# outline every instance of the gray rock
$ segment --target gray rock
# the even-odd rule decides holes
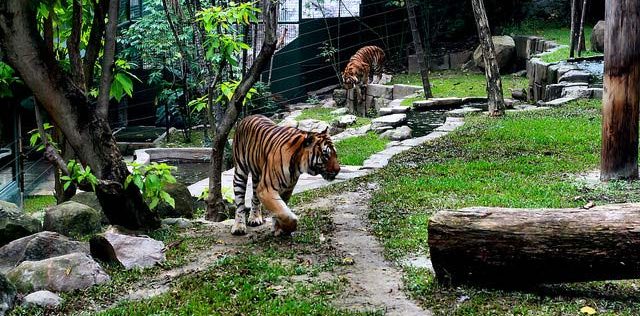
[[[376,118],[372,120],[371,127],[372,129],[377,130],[381,127],[394,127],[402,125],[406,120],[406,114],[390,114],[392,115],[388,115]]]
[[[546,102],[543,103],[544,106],[555,107],[563,105],[567,103],[575,100],[575,98],[567,97],[565,98],[561,98]]]
[[[193,199],[189,191],[187,186],[181,183],[165,184],[164,190],[174,199],[175,207],[173,207],[167,203],[163,202],[159,203],[156,210],[161,218],[172,217],[176,217],[193,218],[193,215],[195,207]]]
[[[335,108],[337,106],[337,102],[335,100],[331,99],[328,99],[324,101],[322,107],[325,108]]]
[[[81,236],[95,233],[101,231],[101,213],[94,209],[86,205],[73,201],[70,201],[51,207],[46,210],[43,227],[46,230],[60,233],[67,236]]]
[[[13,308],[16,297],[17,292],[15,287],[4,275],[0,274],[0,316],[2,316]]]
[[[410,109],[410,107],[402,106],[396,106],[392,107],[388,107],[380,108],[378,111],[378,115],[381,116],[392,114],[396,114],[407,113]]]
[[[61,297],[54,293],[46,290],[42,290],[31,293],[24,297],[22,305],[26,307],[33,307],[33,306],[45,308],[56,308],[62,304],[63,300]]]
[[[561,97],[566,98],[590,98],[592,93],[588,88],[588,86],[584,85],[575,85],[573,86],[568,86],[564,88],[562,92]]]
[[[391,86],[379,84],[369,84],[368,86],[367,84],[367,89],[366,94],[374,97],[378,97],[388,99],[392,99],[393,95],[393,87]]]
[[[445,115],[451,117],[463,117],[467,114],[472,113],[482,112],[482,109],[470,107],[465,107],[457,109],[456,109],[446,112]]]
[[[602,99],[603,97],[603,88],[590,88],[588,89],[591,93],[590,98],[595,99]]]
[[[557,67],[557,78],[560,78],[570,71],[576,70],[580,69],[575,65],[571,64],[567,65],[562,65]]]
[[[41,231],[41,226],[40,221],[27,215],[27,214],[20,211],[16,205],[5,201],[0,201],[0,246],[4,245],[12,241],[35,233]]]
[[[277,125],[280,126],[297,128],[299,124],[295,119],[288,117],[286,118]]]
[[[378,84],[388,84],[392,79],[392,75],[383,73],[381,76],[380,81],[379,79]]]
[[[400,141],[411,138],[411,134],[412,130],[407,126],[402,126],[397,128],[383,132],[379,137],[382,138],[386,138],[393,141]]]
[[[7,273],[7,278],[14,283],[17,289],[21,292],[30,292],[40,290],[48,290],[56,292],[65,292],[86,289],[94,285],[104,283],[110,281],[110,278],[96,262],[89,256],[83,253],[75,253],[37,261],[25,261]]]
[[[494,45],[497,63],[501,71],[505,71],[510,69],[514,60],[515,55],[516,51],[515,41],[509,36],[493,36],[492,39]],[[473,58],[477,66],[481,68],[485,68],[484,61],[482,55],[482,49],[479,45],[473,53]]]
[[[570,70],[559,77],[559,82],[572,82],[576,83],[579,82],[586,83],[590,82],[592,76],[589,72],[577,70]]]
[[[449,54],[449,65],[450,69],[462,69],[465,63],[466,63],[471,59],[473,55],[473,51],[460,51],[462,52],[457,52]]]
[[[377,134],[381,134],[389,130],[391,130],[394,128],[391,126],[380,126],[372,130]]]
[[[191,222],[187,219],[183,218],[166,218],[161,220],[162,224],[170,226],[174,226],[178,228],[188,228],[193,226]]]
[[[142,237],[127,235],[112,231],[108,231],[103,234],[94,236],[90,241],[91,255],[103,261],[118,262],[128,270],[134,268],[146,268],[151,267],[165,260],[165,256],[163,251],[164,247],[163,243],[148,237]]]
[[[414,94],[424,89],[420,86],[416,86],[400,84],[396,84],[394,85],[393,86],[393,99],[402,99],[406,97]]]
[[[373,108],[375,108],[377,112],[381,108],[383,108],[387,106],[389,102],[389,99],[388,99],[377,97],[378,98],[373,98]]]
[[[307,119],[298,122],[298,129],[309,132],[324,132],[322,131],[328,130],[329,126],[327,123],[319,120],[311,119]]]
[[[346,108],[338,108],[338,109],[331,111],[330,114],[338,116],[340,115],[344,115],[349,113],[348,109]]]
[[[335,89],[333,92],[333,98],[336,102],[336,107],[343,107],[346,105],[347,97],[347,91],[344,89]]]
[[[84,204],[93,208],[101,213],[101,221],[103,225],[108,225],[109,223],[108,219],[104,213],[101,205],[95,193],[93,192],[77,192],[71,199],[71,200],[79,203]]]
[[[349,126],[354,124],[357,120],[357,117],[354,115],[344,115],[339,117],[335,122],[334,120],[334,125],[338,127],[339,128],[345,128]]]
[[[600,19],[594,27],[591,36],[591,48],[593,51],[600,52],[604,52],[604,41],[605,21]]]
[[[44,231],[15,240],[0,248],[0,273],[5,273],[19,264],[24,261],[36,261],[58,256],[79,252],[89,254],[89,248],[87,244],[82,242],[74,241],[56,232]]]

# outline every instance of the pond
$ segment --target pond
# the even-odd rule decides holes
[[[411,136],[414,137],[420,137],[428,134],[441,125],[445,122],[446,118],[445,116],[446,110],[431,110],[427,111],[409,111],[407,114],[407,125],[412,129]]]
[[[173,176],[176,178],[177,182],[182,183],[188,186],[193,184],[208,177],[211,164],[208,162],[184,161],[180,160],[167,160],[163,159],[161,160],[155,160],[155,162],[168,164],[177,168],[178,169],[172,172]]]

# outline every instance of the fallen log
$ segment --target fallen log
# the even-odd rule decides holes
[[[441,211],[431,217],[428,230],[431,259],[438,281],[443,284],[473,284],[487,286],[527,286],[536,284],[640,278],[640,204],[613,204],[589,209],[517,209],[478,207],[467,208],[456,211]]]

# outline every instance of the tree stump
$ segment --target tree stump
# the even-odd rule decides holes
[[[444,284],[454,284],[467,283],[486,286],[498,286],[517,287],[545,283],[552,283],[640,278],[640,204],[614,204],[588,209],[515,209],[482,207],[466,208],[459,211],[440,211],[432,217],[429,224],[429,244],[432,262],[438,281]]]

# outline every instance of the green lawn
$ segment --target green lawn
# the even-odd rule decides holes
[[[34,196],[29,196],[25,197],[24,201],[23,210],[28,213],[32,213],[40,211],[50,206],[56,205],[56,198],[52,195],[38,195]]]
[[[357,166],[362,165],[365,160],[374,154],[385,149],[385,145],[390,141],[386,139],[381,139],[374,132],[370,132],[361,136],[347,138],[336,142],[335,145],[339,161],[341,165],[352,165]]]
[[[370,217],[375,233],[384,244],[387,257],[393,260],[412,254],[428,255],[427,228],[429,217],[437,210],[477,206],[532,207],[576,207],[595,199],[598,204],[628,201],[640,201],[639,185],[617,182],[594,189],[579,184],[572,175],[598,168],[600,133],[600,101],[576,101],[562,108],[511,114],[502,119],[493,119],[482,116],[469,117],[461,129],[432,143],[416,148],[393,159],[390,164],[371,178],[381,186],[373,195]],[[636,315],[640,307],[640,281],[602,282],[536,288],[537,293],[496,291],[466,287],[450,288],[438,285],[428,270],[408,268],[405,275],[405,282],[412,295],[426,306],[434,309],[435,315],[578,315],[580,308],[586,305],[603,310],[602,315]],[[461,296],[468,296],[468,300],[457,302]]]
[[[435,97],[486,97],[486,81],[484,73],[474,72],[465,72],[457,70],[449,70],[447,71],[435,71],[430,73],[430,83],[432,86],[432,92]],[[526,77],[519,77],[508,74],[502,76],[503,91],[509,96],[510,89],[523,89],[527,87],[528,81]],[[419,74],[399,74],[394,76],[390,84],[405,84],[422,86],[422,82]],[[413,101],[425,99],[422,97],[405,99],[403,105],[407,106],[411,105]]]
[[[296,117],[296,121],[301,121],[307,119],[313,119],[323,121],[329,123],[333,121],[338,119],[339,115],[334,115],[330,113],[336,109],[330,108],[316,107],[314,108],[309,108],[302,110],[302,114]],[[356,123],[348,127],[355,128],[363,126],[371,123],[371,119],[366,117],[357,117]]]

